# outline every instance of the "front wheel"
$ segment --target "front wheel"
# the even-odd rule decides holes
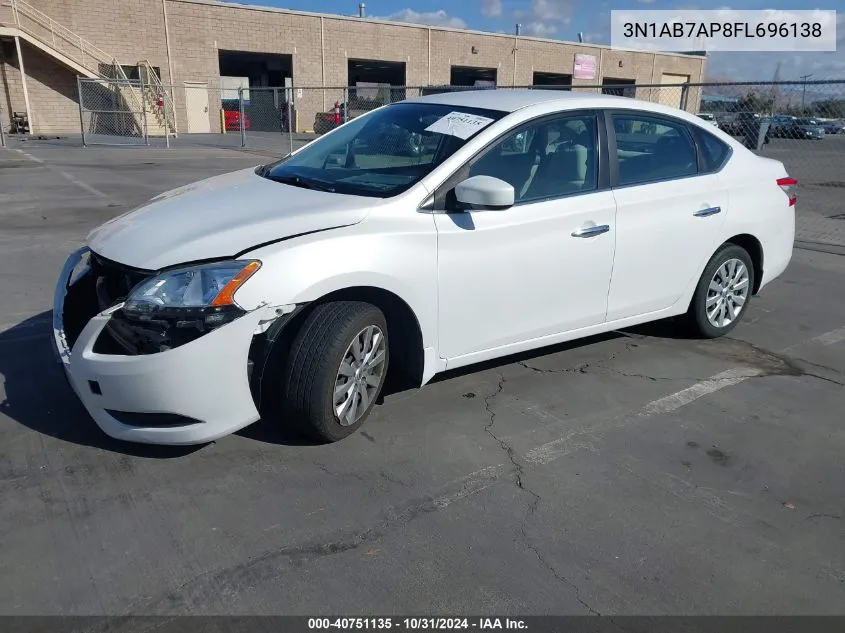
[[[356,431],[368,416],[384,385],[389,361],[388,331],[385,317],[377,307],[367,303],[354,301],[337,301],[317,306],[302,325],[293,342],[287,359],[284,383],[285,402],[284,413],[307,433],[319,440],[333,442],[344,438]]]
[[[746,311],[754,286],[754,269],[752,261],[747,251],[738,245],[729,243],[722,246],[713,256],[706,266],[697,286],[687,315],[689,323],[697,334],[706,338],[715,338],[725,335],[735,327]]]

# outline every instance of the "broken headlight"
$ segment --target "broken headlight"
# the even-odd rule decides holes
[[[118,344],[123,353],[148,354],[178,347],[232,321],[246,312],[234,302],[235,291],[261,267],[259,260],[236,260],[213,263],[166,271],[139,284],[131,290],[122,308],[113,314],[107,328],[114,343]]]

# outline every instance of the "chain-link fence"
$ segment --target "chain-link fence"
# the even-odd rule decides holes
[[[147,142],[148,134],[142,87],[140,83],[113,79],[80,79],[78,81],[80,120],[83,144],[113,144],[118,145],[143,144]]]

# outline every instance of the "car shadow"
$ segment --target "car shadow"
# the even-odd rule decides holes
[[[46,311],[27,319],[0,334],[0,376],[4,378],[5,399],[0,402],[0,413],[32,430],[64,441],[127,455],[157,459],[179,458],[200,450],[209,444],[186,446],[164,446],[133,443],[112,439],[99,429],[72,390],[52,349],[51,311]],[[667,320],[589,337],[503,357],[444,372],[435,376],[430,384],[452,380],[471,374],[543,357],[631,335],[664,338],[686,338],[685,330],[677,321]],[[262,443],[293,446],[317,446],[322,444],[275,419],[262,419],[238,431],[234,435]],[[381,406],[390,396],[417,390],[403,381],[389,379],[376,404]]]
[[[116,440],[104,434],[96,425],[73,392],[52,349],[52,311],[44,311],[0,333],[0,374],[4,381],[5,398],[0,403],[0,413],[39,433],[72,443],[132,456],[160,459],[181,457],[201,449],[204,445],[192,446],[163,446],[139,444]]]

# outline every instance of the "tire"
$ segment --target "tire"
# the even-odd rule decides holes
[[[693,334],[706,338],[716,338],[724,335],[731,331],[743,317],[750,302],[755,282],[755,272],[752,260],[746,250],[735,244],[728,243],[721,246],[712,257],[705,268],[698,283],[687,314],[687,320]],[[727,277],[727,285],[722,284],[723,277]],[[736,306],[740,298],[742,303]],[[739,306],[738,312],[732,312]]]
[[[283,376],[283,419],[290,420],[304,432],[317,440],[328,442],[338,441],[354,433],[366,420],[384,385],[389,363],[389,345],[387,325],[384,315],[378,308],[368,303],[353,301],[338,301],[320,305],[306,318],[291,345]],[[341,375],[342,361],[347,373],[359,366],[353,344],[357,340],[364,345],[370,340],[372,348],[363,350],[361,371],[352,375]],[[338,415],[335,403],[335,391],[338,385],[350,385],[345,394],[351,397],[346,408]],[[372,364],[372,373],[367,373],[366,355],[377,356],[383,350],[382,361]]]

